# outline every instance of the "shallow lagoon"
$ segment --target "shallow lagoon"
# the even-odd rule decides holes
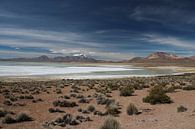
[[[16,77],[27,76],[56,76],[54,77],[60,76],[60,77],[77,79],[84,78],[115,78],[120,77],[141,76],[151,76],[164,75],[177,74],[175,73],[177,72],[172,69],[166,69],[168,68],[162,69],[151,69],[139,67],[136,67],[128,65],[122,65],[116,64],[118,65],[110,64],[103,64],[88,64],[68,63],[47,63],[27,62],[0,62],[0,76],[7,77],[13,77],[18,76]]]

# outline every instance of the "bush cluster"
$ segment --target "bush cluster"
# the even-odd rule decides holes
[[[112,90],[118,90],[119,86],[115,84],[111,83],[108,83],[107,86],[109,88]]]
[[[59,126],[64,127],[68,125],[77,125],[82,123],[83,122],[91,121],[90,117],[86,117],[78,115],[75,117],[71,114],[68,113],[68,114],[63,115],[65,116],[59,117],[55,120],[49,123],[54,126]]]
[[[172,102],[169,96],[168,97],[163,89],[164,88],[160,86],[156,86],[154,87],[150,90],[149,95],[144,98],[143,97],[143,102],[149,103],[152,104],[159,104],[170,103]]]
[[[120,92],[120,96],[133,96],[131,95],[135,92],[134,91],[133,87],[127,86],[122,88],[121,88]]]
[[[63,107],[72,107],[79,106],[75,103],[77,102],[70,102],[66,100],[60,101],[61,100],[57,100],[53,102],[53,104],[56,108],[56,106]]]
[[[5,116],[5,117],[2,122],[8,124],[20,122],[32,121],[33,120],[32,117],[31,117],[24,113],[22,113],[18,115],[17,114],[16,118],[14,118],[9,115]]]

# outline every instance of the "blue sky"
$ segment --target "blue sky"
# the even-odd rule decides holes
[[[33,57],[42,55],[55,56],[65,56],[80,53],[100,59],[117,60],[129,59],[136,56],[145,56],[152,52],[159,51],[163,51],[177,54],[183,56],[190,56],[195,55],[195,2],[191,0],[114,0],[0,0],[0,58],[25,57]]]

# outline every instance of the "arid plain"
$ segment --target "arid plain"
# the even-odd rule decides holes
[[[82,80],[71,80],[71,79],[40,81],[31,80],[9,81],[0,81],[0,104],[1,108],[0,113],[0,117],[1,121],[0,128],[9,129],[60,129],[64,128],[69,129],[84,129],[88,128],[93,129],[98,129],[103,128],[102,126],[107,119],[113,119],[117,121],[122,129],[195,129],[195,100],[194,102],[195,95],[194,84],[195,74],[185,74],[185,75],[154,77],[136,77],[120,79]],[[161,98],[158,94],[162,95],[168,96],[167,100]],[[151,101],[144,100],[145,96],[150,96]],[[151,90],[156,91],[153,96]],[[155,90],[155,87],[160,87],[160,89]],[[158,96],[155,98],[155,94]]]

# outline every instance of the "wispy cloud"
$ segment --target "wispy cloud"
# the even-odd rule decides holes
[[[0,10],[0,17],[3,18],[18,18],[22,16],[16,14],[15,13],[4,10]]]
[[[188,40],[177,37],[171,36],[167,36],[153,33],[149,34],[133,32],[124,30],[107,30],[99,31],[91,33],[74,32],[66,31],[62,32],[41,30],[26,29],[6,27],[0,27],[0,45],[5,46],[16,48],[15,52],[18,56],[20,54],[27,55],[23,53],[32,53],[32,55],[39,55],[43,54],[52,55],[67,55],[80,53],[94,57],[116,60],[129,59],[138,55],[134,53],[148,53],[154,51],[152,44],[160,45],[171,46],[176,48],[180,48],[186,50],[195,50],[195,46],[193,41]],[[31,51],[21,52],[26,48],[33,48],[40,49],[38,53]],[[145,48],[141,42],[146,42],[147,46],[151,46],[149,51],[149,47]],[[139,44],[144,50],[138,52],[138,48]],[[40,52],[42,48],[44,51],[48,53]],[[1,55],[7,51],[1,51]],[[10,53],[15,53],[13,51]]]
[[[93,47],[97,47],[98,45],[98,44],[94,42],[90,42],[90,40],[84,34],[71,32],[61,32],[49,31],[37,30],[27,29],[9,28],[0,28],[0,35],[9,36],[14,36],[19,38],[22,37],[22,39],[29,38],[27,39],[40,40],[50,41],[54,43],[56,42],[64,44],[69,44],[82,45],[86,46],[85,45]],[[25,44],[24,45],[25,47]]]
[[[34,47],[45,48],[49,48],[56,47],[56,46],[53,42],[53,45],[52,43],[48,43],[40,42],[40,41],[38,42],[25,40],[19,39],[0,39],[0,45],[4,45],[12,47],[19,47],[17,48],[23,47],[21,48],[30,47]],[[57,46],[59,47],[61,47],[61,45]]]
[[[54,55],[49,53],[47,53],[47,54],[43,52],[31,52],[33,51],[29,52],[17,51],[12,50],[6,51],[8,50],[0,50],[1,59],[2,58],[15,58],[16,56],[16,58],[20,57],[24,58],[22,57],[29,57],[29,58],[33,57],[37,57],[41,55],[45,55],[53,57],[54,56],[63,56],[59,54]]]
[[[87,33],[62,32],[49,31],[37,30],[28,29],[12,28],[7,28],[1,27],[0,30],[0,45],[5,45],[10,47],[17,48],[15,52],[11,51],[10,53],[14,53],[18,55],[21,54],[28,53],[32,53],[32,55],[39,55],[44,53],[40,53],[40,52],[36,54],[35,52],[23,52],[19,49],[22,48],[43,48],[49,51],[51,53],[46,53],[45,54],[56,55],[68,55],[77,53],[81,53],[87,55],[100,58],[117,60],[118,59],[127,59],[131,58],[134,54],[130,54],[130,53],[126,54],[113,52],[113,48],[107,49],[107,46],[111,46],[115,47],[119,45],[115,44],[112,44],[101,41],[98,42],[98,40],[94,41],[93,36]],[[6,51],[1,51],[1,55],[6,53]]]
[[[29,29],[13,28],[9,28],[1,27],[0,30],[0,37],[1,35],[0,41],[0,45],[4,45],[12,47],[21,48],[43,48],[49,50],[62,50],[65,48],[73,49],[77,49],[83,47],[89,48],[92,47],[98,47],[99,44],[98,44],[94,42],[90,42],[87,37],[79,33],[67,32],[59,32],[51,31],[35,30]],[[55,55],[57,54],[56,52]]]
[[[183,8],[188,8],[182,5],[177,6],[179,7],[172,7],[170,2],[166,3],[171,5],[170,6],[166,6],[166,4],[163,6],[139,6],[135,8],[134,9],[131,13],[130,12],[129,18],[142,22],[153,22],[165,25],[173,26],[178,25],[176,26],[187,25],[194,25],[195,23],[195,17],[193,12],[189,10]]]
[[[144,34],[144,37],[142,39],[145,41],[154,43],[159,44],[173,46],[183,48],[190,50],[195,50],[195,45],[194,41],[191,41],[183,39],[177,37],[169,36],[165,36],[157,34]]]

